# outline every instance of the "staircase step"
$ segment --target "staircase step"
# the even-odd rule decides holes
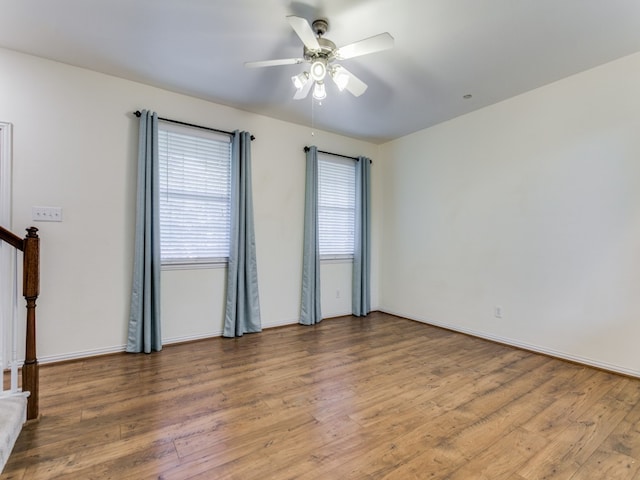
[[[16,395],[0,396],[0,473],[1,473],[9,457],[9,456],[26,420],[27,400],[26,394],[18,394]]]

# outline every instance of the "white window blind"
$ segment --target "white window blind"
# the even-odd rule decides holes
[[[320,256],[325,259],[334,258],[353,258],[354,249],[355,209],[355,160],[318,153],[318,219]]]
[[[159,177],[161,257],[163,264],[215,263],[228,260],[230,235],[231,165],[231,145],[229,137],[204,130],[161,122],[159,126]]]

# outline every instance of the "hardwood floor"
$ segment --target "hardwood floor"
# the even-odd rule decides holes
[[[41,367],[41,421],[25,426],[0,479],[283,479],[448,479],[453,480],[640,479],[640,381],[485,341],[376,312],[363,319],[349,317],[327,320],[314,327],[288,326],[234,339],[215,339],[166,347],[160,354],[119,354]]]

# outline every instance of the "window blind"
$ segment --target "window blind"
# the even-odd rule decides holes
[[[202,130],[179,126],[162,122],[159,126],[159,178],[161,255],[162,263],[204,263],[222,261],[228,258],[230,237],[231,169],[231,145],[229,137]]]
[[[355,212],[355,160],[319,154],[318,159],[318,219],[320,256],[325,259],[332,258],[353,258],[354,246]]]

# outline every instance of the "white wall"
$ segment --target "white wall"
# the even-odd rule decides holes
[[[640,375],[640,301],[640,55],[636,54],[384,145],[379,156],[383,159],[384,223],[381,275],[381,310],[628,373]],[[502,306],[503,318],[494,317],[494,306]]]
[[[13,123],[13,230],[20,233],[32,223],[40,229],[42,249],[41,295],[38,304],[38,355],[42,362],[122,349],[126,342],[133,241],[137,139],[137,120],[131,112],[143,108],[155,110],[162,116],[229,130],[246,129],[257,137],[252,146],[257,255],[262,319],[264,327],[297,322],[299,316],[304,198],[304,146],[315,143],[322,149],[350,155],[366,155],[376,159],[378,146],[319,131],[312,137],[309,129],[136,83],[6,50],[0,50],[0,121]],[[166,342],[215,335],[221,331],[226,269],[162,272],[163,337]],[[323,311],[325,317],[350,312],[349,293],[350,265],[323,265],[322,269]],[[63,223],[32,222],[31,206],[58,206],[63,208]],[[373,260],[373,307],[378,303],[377,263]],[[382,227],[374,214],[374,239]],[[373,171],[374,193],[381,178]],[[341,289],[341,298],[335,299],[335,290]],[[374,258],[379,247],[374,241]]]
[[[320,148],[350,155],[363,154],[373,158],[373,306],[394,313],[640,376],[640,357],[635,343],[640,336],[640,272],[640,90],[640,55],[631,56],[390,143],[381,147],[320,131],[312,138],[309,129],[136,83],[0,49],[0,121],[13,123],[13,230],[19,232],[34,223],[42,235],[42,272],[38,327],[38,352],[42,362],[122,349],[126,339],[133,240],[137,121],[130,113],[140,108],[152,108],[164,116],[225,129],[248,129],[258,138],[253,144],[254,197],[262,316],[264,327],[297,322],[300,294],[304,168],[303,146],[315,142]],[[163,272],[163,335],[166,342],[219,334],[221,330],[225,269]],[[350,265],[324,263],[322,273],[323,312],[326,317],[350,312]],[[30,209],[33,205],[63,207],[63,223],[32,222]],[[503,319],[494,318],[495,305],[503,307]]]

